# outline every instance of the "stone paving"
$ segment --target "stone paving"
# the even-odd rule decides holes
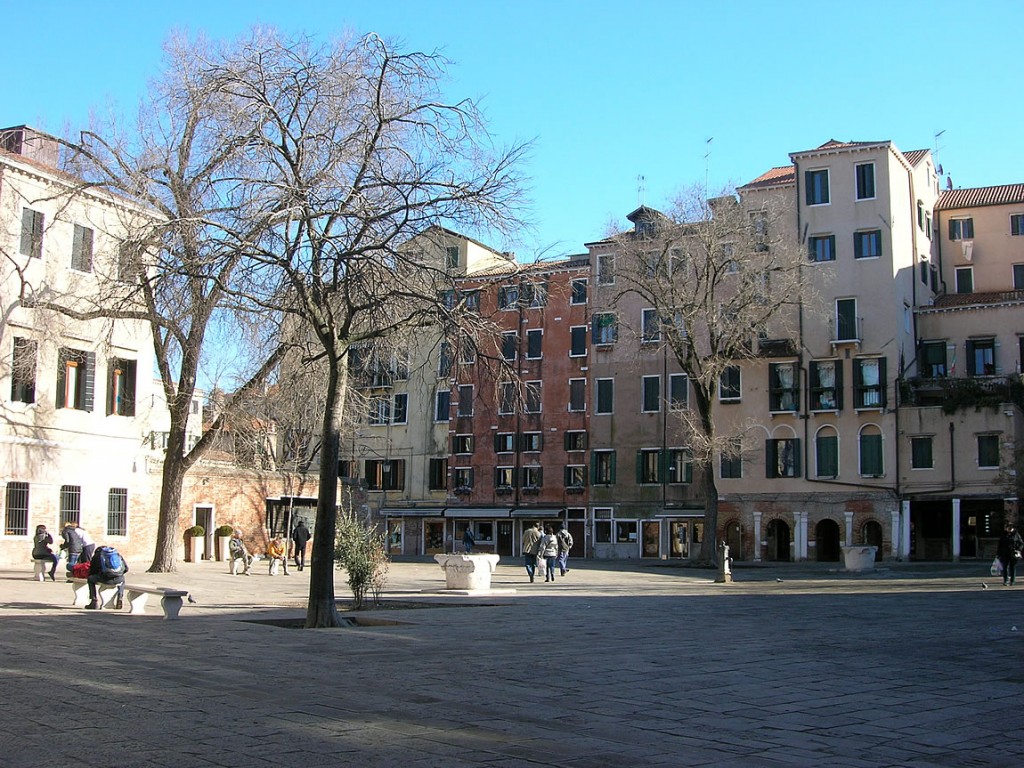
[[[518,563],[499,563],[492,586],[514,594],[463,597],[441,594],[444,573],[430,560],[392,563],[386,600],[429,605],[362,613],[363,626],[337,630],[297,630],[262,622],[302,617],[309,570],[271,578],[259,564],[251,577],[231,577],[222,563],[182,564],[176,574],[146,574],[138,563],[129,580],[189,589],[197,602],[184,607],[180,620],[72,608],[69,584],[30,581],[31,571],[0,573],[0,764],[3,768],[88,766],[399,766],[403,768],[485,766],[489,768],[639,766],[757,767],[762,766],[997,766],[1021,761],[1020,708],[1024,691],[1024,588],[1003,588],[982,563],[884,566],[867,574],[843,574],[818,565],[737,568],[735,584],[713,584],[714,573],[653,563],[576,562],[566,579],[529,584]],[[338,573],[338,597],[349,597],[343,573]]]

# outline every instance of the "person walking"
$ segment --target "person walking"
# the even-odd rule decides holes
[[[300,519],[293,531],[291,537],[294,548],[293,552],[296,569],[300,571],[304,569],[306,553],[306,548],[311,536],[310,532],[306,526],[305,521]]]
[[[462,538],[465,553],[468,555],[472,553],[476,541],[472,531],[471,526],[467,525]]]
[[[50,580],[55,582],[55,571],[59,561],[59,555],[53,552],[50,545],[54,542],[52,535],[47,530],[46,525],[37,525],[33,541],[32,556],[33,560],[50,560],[52,563],[49,573]]]
[[[539,557],[545,561],[545,582],[553,582],[555,579],[555,570],[557,566],[558,554],[558,540],[550,524],[544,527],[544,534],[540,540],[539,549]]]
[[[542,537],[539,521],[535,523],[524,531],[521,542],[521,549],[524,559],[525,566],[530,582],[534,582],[537,568],[539,543]]]
[[[568,572],[567,559],[574,542],[571,534],[567,528],[563,527],[557,532],[556,536],[558,543],[558,556],[557,560],[560,572],[563,577]]]
[[[997,546],[997,556],[1003,568],[1003,586],[1015,584],[1015,571],[1017,561],[1024,549],[1024,542],[1012,522],[1007,521],[1005,525]]]

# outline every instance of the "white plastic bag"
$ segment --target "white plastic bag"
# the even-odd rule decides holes
[[[991,576],[997,576],[1001,575],[1003,571],[1003,567],[1001,562],[997,557],[993,559],[990,571]]]

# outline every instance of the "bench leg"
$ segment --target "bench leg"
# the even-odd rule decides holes
[[[182,596],[164,596],[161,600],[161,605],[163,609],[165,619],[170,620],[177,619],[183,604]]]
[[[131,614],[145,614],[149,593],[143,592],[139,592],[127,589],[127,598],[129,605]]]
[[[89,603],[89,593],[88,584],[82,582],[81,584],[72,582],[72,587],[74,595],[73,606],[78,607],[83,607]]]
[[[99,584],[98,589],[99,604],[104,609],[114,609],[115,607],[118,590],[116,585],[111,586]]]
[[[35,580],[40,582],[44,581],[49,571],[49,567],[52,565],[52,561],[46,560],[34,560],[34,565],[33,576]]]

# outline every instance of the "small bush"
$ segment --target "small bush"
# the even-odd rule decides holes
[[[351,511],[340,512],[338,523],[335,553],[336,560],[345,568],[348,575],[348,583],[353,595],[355,609],[361,609],[369,595],[372,599],[375,606],[380,604],[382,592],[386,582],[389,563],[385,535],[372,526],[367,525]]]
[[[189,536],[194,537],[201,537],[205,535],[205,529],[199,525],[195,525],[185,531]]]
[[[229,537],[233,535],[233,530],[232,526],[228,525],[221,525],[215,529],[215,535],[224,537],[225,536]]]

